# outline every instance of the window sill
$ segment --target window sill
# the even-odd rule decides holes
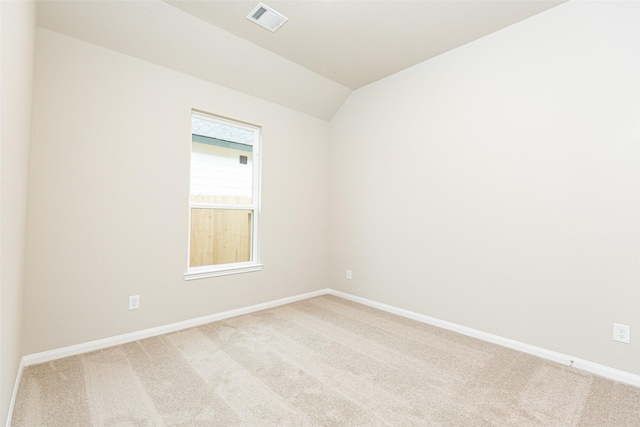
[[[184,274],[184,280],[194,280],[227,275],[238,274],[257,271],[261,271],[264,265],[262,264],[243,264],[241,265],[233,265],[211,268],[213,267],[200,267],[191,269]]]

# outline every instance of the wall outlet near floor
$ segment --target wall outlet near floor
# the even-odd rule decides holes
[[[352,270],[348,269],[346,271],[346,278],[350,280],[352,279]]]
[[[134,296],[129,296],[129,310],[135,310],[140,308],[140,295],[132,295]]]
[[[625,343],[630,343],[630,328],[628,325],[616,324],[614,322],[613,329],[613,340]]]

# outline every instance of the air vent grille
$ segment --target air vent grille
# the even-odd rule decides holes
[[[259,3],[251,12],[247,17],[250,20],[273,32],[274,32],[289,19],[263,3]]]

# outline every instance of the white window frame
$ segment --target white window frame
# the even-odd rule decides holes
[[[261,171],[261,131],[260,127],[192,109],[191,117],[196,116],[203,119],[253,131],[254,136],[252,156],[252,203],[235,205],[211,203],[192,202],[189,196],[188,211],[188,236],[187,259],[187,269],[184,275],[184,280],[191,280],[257,271],[261,271],[264,265],[260,263],[260,231]],[[251,210],[253,214],[251,237],[251,261],[241,262],[194,267],[190,267],[191,233],[191,208],[232,209]],[[189,147],[192,152],[192,139],[190,131]],[[189,172],[191,177],[191,153]],[[189,184],[189,193],[191,188]]]

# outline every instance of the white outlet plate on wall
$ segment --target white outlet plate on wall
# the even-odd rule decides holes
[[[140,296],[138,295],[134,295],[129,297],[129,310],[135,310],[140,308]]]
[[[616,324],[614,322],[613,329],[613,340],[625,343],[630,343],[630,328],[628,325]]]

